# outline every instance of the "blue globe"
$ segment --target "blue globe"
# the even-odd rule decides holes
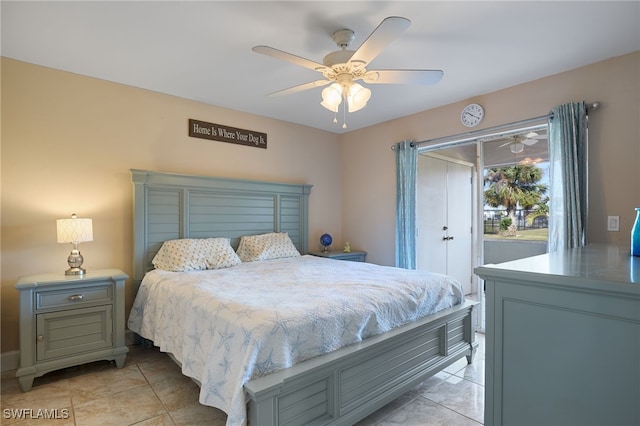
[[[331,245],[332,243],[332,238],[329,234],[325,233],[320,238],[320,242],[322,246],[327,247]]]

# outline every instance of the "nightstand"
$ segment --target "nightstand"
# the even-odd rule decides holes
[[[88,271],[83,276],[65,276],[64,272],[20,277],[15,286],[19,292],[20,314],[20,365],[16,373],[23,391],[30,391],[35,377],[39,377],[51,371],[76,365],[101,360],[114,360],[118,368],[123,368],[128,349],[124,342],[125,325],[124,284],[128,276],[118,269]]]
[[[351,261],[364,262],[367,253],[363,251],[354,251],[347,253],[339,251],[332,251],[326,252],[318,251],[316,252],[310,252],[309,254],[316,256],[329,258],[334,259]]]

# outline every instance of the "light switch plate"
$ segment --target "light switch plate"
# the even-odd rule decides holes
[[[607,225],[607,230],[610,231],[619,231],[619,216],[608,216]]]

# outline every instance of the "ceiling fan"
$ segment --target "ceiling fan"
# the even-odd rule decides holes
[[[526,146],[530,146],[536,144],[538,141],[547,139],[547,135],[542,133],[542,135],[532,131],[524,135],[517,135],[511,136],[512,140],[501,145],[499,145],[499,149],[508,145],[512,153],[516,154],[522,152]]]
[[[342,29],[334,32],[332,38],[340,49],[325,55],[322,64],[311,60],[267,46],[258,45],[251,49],[255,52],[290,62],[303,67],[322,73],[323,79],[302,84],[268,94],[268,96],[286,95],[331,84],[323,90],[321,105],[337,115],[340,104],[345,101],[344,111],[354,112],[366,106],[372,91],[355,82],[359,80],[369,84],[416,84],[425,85],[434,84],[441,80],[444,73],[440,70],[402,69],[366,70],[367,65],[388,45],[410,26],[410,19],[393,16],[384,19],[356,51],[348,49],[355,36],[354,30]],[[338,123],[335,116],[333,121]],[[346,128],[346,123],[341,127]]]

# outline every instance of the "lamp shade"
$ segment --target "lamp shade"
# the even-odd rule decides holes
[[[348,104],[348,108],[349,112],[354,112],[359,110],[363,108],[367,103],[371,96],[371,92],[370,89],[366,88],[359,84],[355,83],[349,89]]]
[[[93,240],[92,219],[86,218],[77,218],[76,215],[72,215],[72,218],[64,219],[57,219],[57,243],[73,243],[84,242]]]
[[[519,142],[518,142],[510,145],[510,151],[515,154],[515,153],[519,153],[523,151],[524,149],[524,144]]]
[[[342,88],[338,83],[333,83],[332,85],[323,89],[322,94],[323,101],[321,103],[322,106],[329,110],[333,112],[337,112],[339,106],[342,101]]]

